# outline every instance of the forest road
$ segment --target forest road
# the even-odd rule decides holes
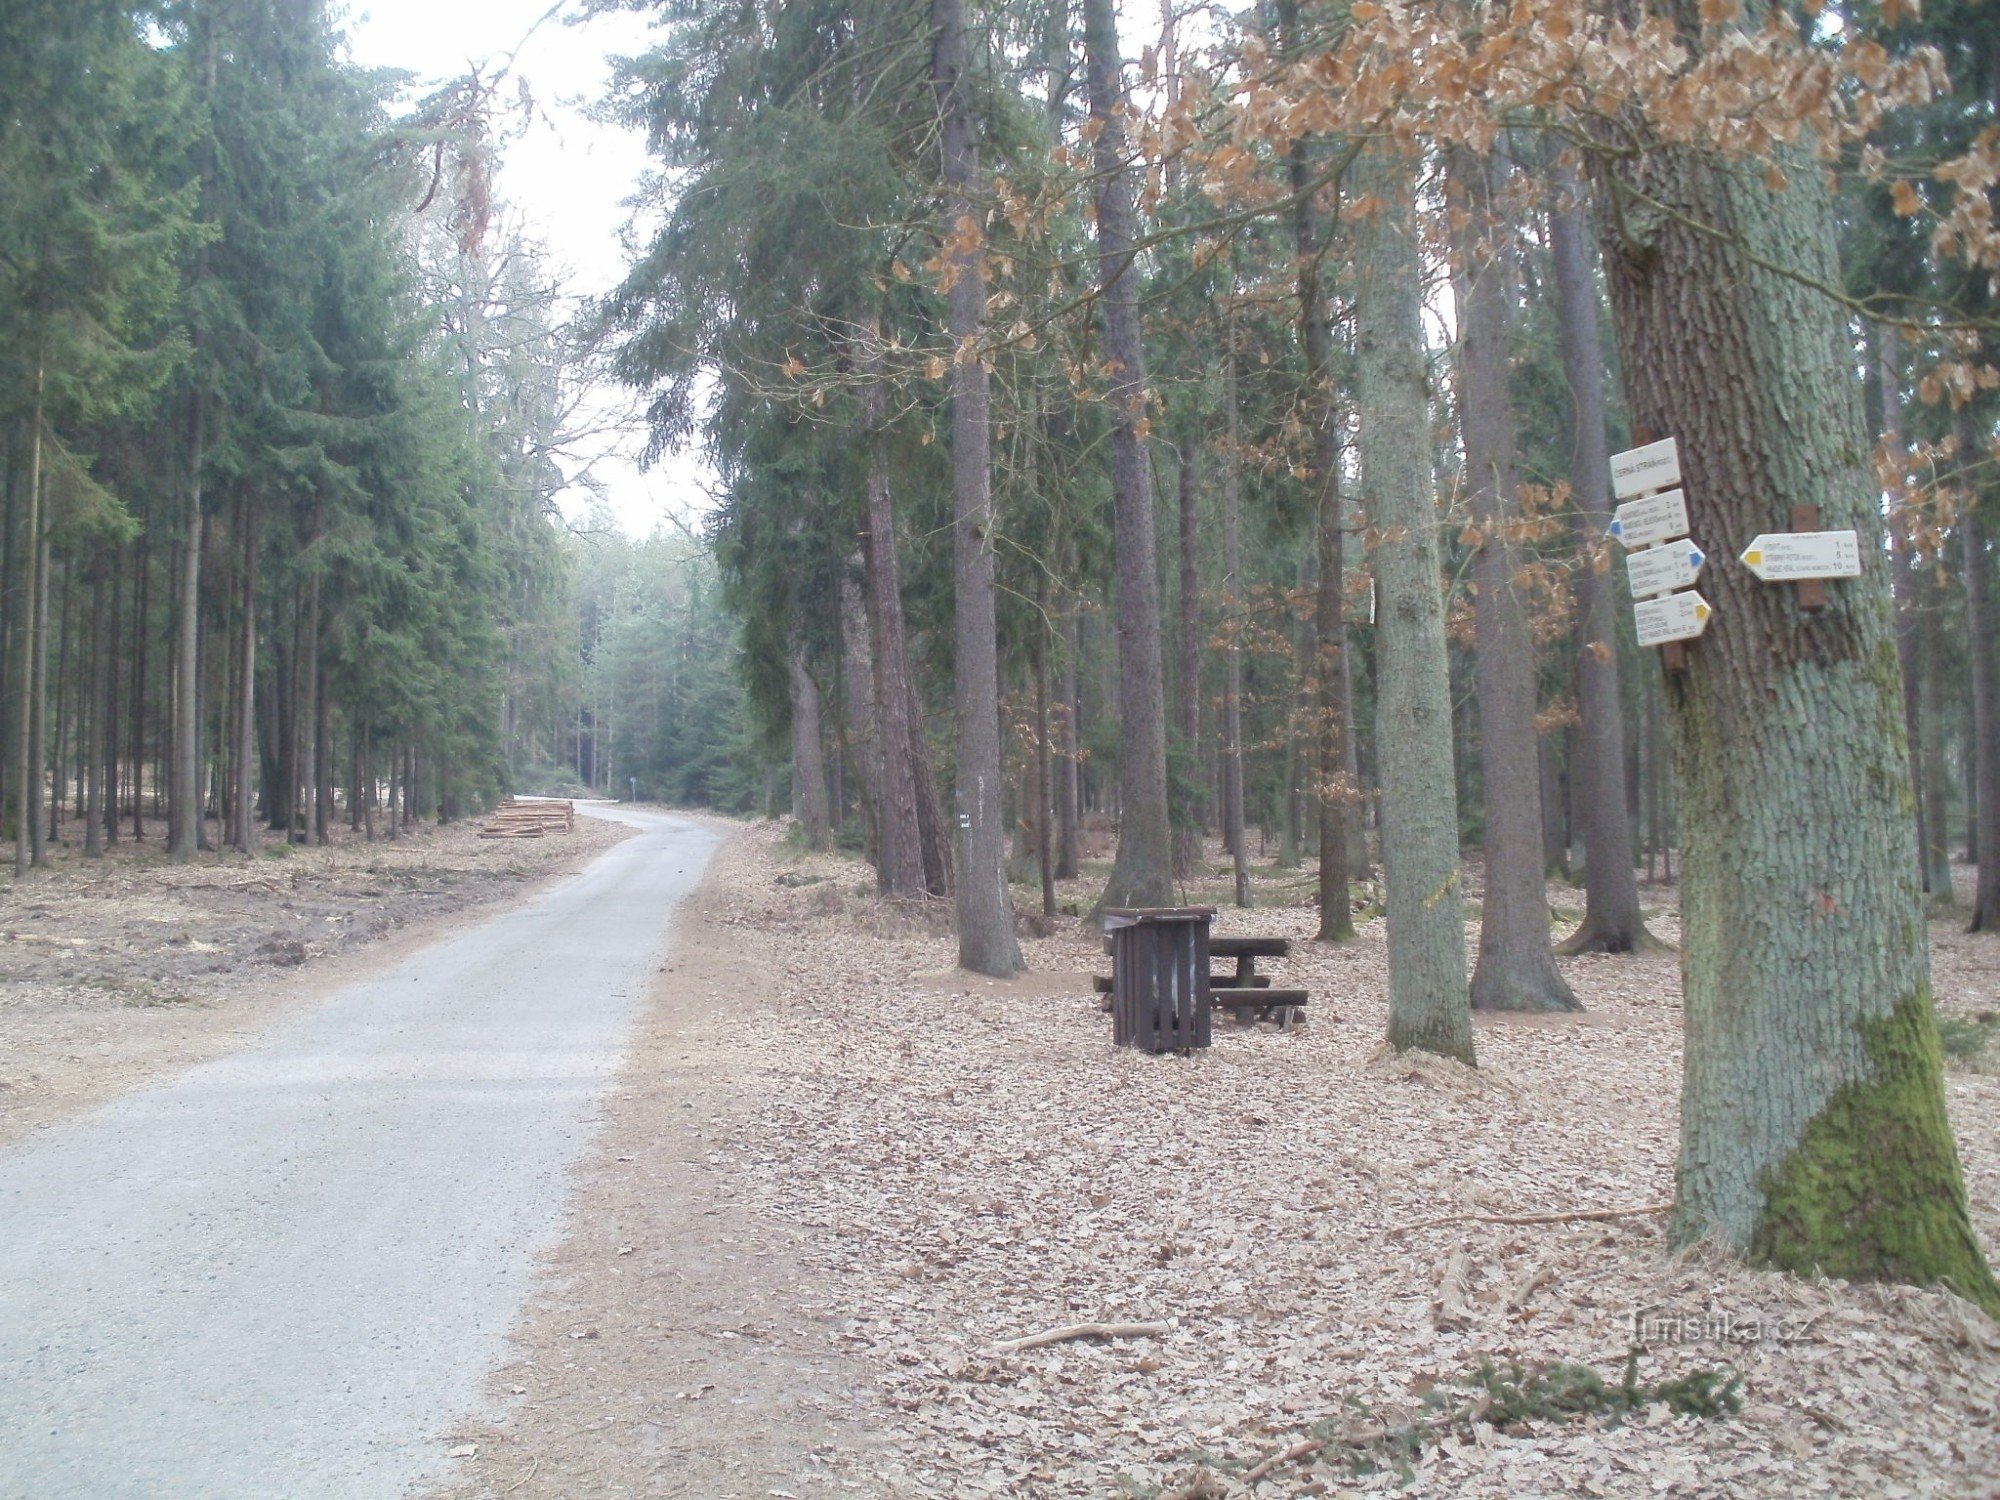
[[[668,816],[608,807],[588,810],[642,829],[574,877],[335,993],[251,1046],[0,1151],[0,1496],[8,1500],[388,1500],[449,1463],[451,1424],[482,1411],[482,1378],[502,1359],[540,1252],[560,1237],[569,1169],[583,1148],[666,945],[671,908],[697,884],[717,840],[709,831]]]

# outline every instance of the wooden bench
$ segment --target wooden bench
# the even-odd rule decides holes
[[[1282,937],[1210,936],[1209,943],[1211,994],[1216,1007],[1230,1010],[1238,1019],[1276,1020],[1289,1028],[1295,1010],[1303,1009],[1310,997],[1306,990],[1274,988],[1270,977],[1255,973],[1256,959],[1289,956],[1290,940]],[[1093,975],[1093,988],[1106,998],[1101,1008],[1109,1010],[1114,978],[1107,975]],[[1214,972],[1216,959],[1234,959],[1235,973],[1218,975]],[[1113,950],[1108,935],[1103,945],[1107,954]]]

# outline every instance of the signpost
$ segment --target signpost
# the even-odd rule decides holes
[[[1638,642],[1642,647],[1662,645],[1696,638],[1704,633],[1713,610],[1698,591],[1689,590],[1637,602],[1634,607]]]
[[[1621,500],[1678,485],[1681,479],[1677,441],[1671,437],[1612,455],[1611,461],[1614,498]]]
[[[1691,586],[1697,581],[1706,560],[1705,554],[1689,539],[1684,538],[1631,554],[1627,558],[1628,580],[1634,598],[1644,598]]]
[[[1661,541],[1685,535],[1689,528],[1684,492],[1678,488],[1618,505],[1609,533],[1629,550],[1651,546]]]
[[[1621,501],[1608,531],[1626,547],[1628,579],[1635,600],[1634,609],[1639,645],[1663,647],[1663,663],[1671,672],[1685,669],[1686,657],[1680,642],[1701,636],[1713,611],[1698,592],[1673,592],[1689,588],[1699,577],[1707,556],[1687,535],[1689,528],[1685,492],[1678,487],[1682,478],[1676,439],[1666,438],[1612,455],[1611,465],[1614,495]]]
[[[1757,578],[1769,582],[1793,582],[1810,579],[1860,577],[1861,565],[1857,533],[1852,530],[1837,531],[1769,533],[1756,536],[1741,555],[1741,561]]]

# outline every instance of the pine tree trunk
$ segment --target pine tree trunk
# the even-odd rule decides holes
[[[1949,786],[1945,747],[1947,728],[1945,720],[1944,677],[1937,660],[1940,632],[1938,615],[1943,603],[1930,568],[1924,568],[1918,580],[1916,654],[1925,665],[1921,675],[1919,711],[1923,730],[1920,793],[1925,806],[1924,824],[1927,841],[1924,851],[1925,886],[1943,906],[1955,905],[1949,842]]]
[[[1242,734],[1242,650],[1239,636],[1243,627],[1241,568],[1241,468],[1235,330],[1232,318],[1225,383],[1227,459],[1225,471],[1224,570],[1223,604],[1226,636],[1223,742],[1224,829],[1231,856],[1234,903],[1240,908],[1250,907]]]
[[[1818,165],[1807,152],[1779,153],[1791,187],[1773,193],[1758,167],[1726,165],[1692,151],[1649,144],[1635,156],[1600,165],[1607,266],[1634,426],[1677,437],[1692,533],[1709,553],[1728,560],[1760,532],[1789,530],[1790,506],[1817,505],[1825,528],[1857,530],[1869,569],[1860,580],[1830,584],[1824,611],[1803,613],[1793,586],[1765,584],[1726,562],[1701,581],[1715,616],[1666,690],[1686,829],[1681,875],[1686,1033],[1676,1231],[1682,1239],[1713,1237],[1749,1256],[1807,1273],[1948,1283],[2000,1314],[2000,1297],[1969,1224],[1964,1186],[1945,1110],[1917,873],[1890,592],[1882,575],[1883,536],[1845,316],[1831,300],[1766,265],[1838,285],[1833,211]]]
[[[1073,879],[1079,874],[1080,860],[1081,783],[1079,670],[1080,638],[1080,613],[1078,604],[1073,598],[1063,612],[1064,632],[1061,678],[1061,747],[1057,799],[1059,842],[1055,876],[1059,879]]]
[[[864,329],[861,365],[868,378],[861,391],[862,426],[870,448],[866,478],[867,518],[862,537],[874,639],[874,695],[880,714],[879,881],[884,898],[913,900],[929,891],[919,813],[919,763],[928,760],[914,714],[915,695],[907,652],[891,491],[880,444],[887,413],[887,394],[879,378],[881,340],[879,330],[872,322]]]
[[[795,621],[791,636],[788,658],[791,722],[792,783],[793,814],[804,832],[809,849],[822,852],[831,850],[833,843],[823,748],[819,689],[807,666],[803,634]]]
[[[79,692],[79,750],[83,784],[84,858],[101,859],[104,845],[103,808],[104,788],[105,706],[108,700],[104,687],[110,639],[105,610],[105,562],[101,556],[93,562],[90,599],[83,643],[83,679]]]
[[[14,727],[17,735],[14,769],[16,774],[14,874],[17,880],[25,875],[32,859],[35,834],[33,747],[35,708],[33,696],[37,639],[36,622],[43,582],[39,572],[40,559],[44,371],[38,365],[35,381],[35,397],[29,420],[29,456],[24,517],[18,535],[21,610],[14,640],[19,649]]]
[[[1574,425],[1570,477],[1577,514],[1579,565],[1574,576],[1578,647],[1575,671],[1579,724],[1571,775],[1584,857],[1585,913],[1582,925],[1559,946],[1562,953],[1627,953],[1657,945],[1646,930],[1638,896],[1631,820],[1626,796],[1624,709],[1620,680],[1617,615],[1622,592],[1612,577],[1615,565],[1608,529],[1612,516],[1598,296],[1579,184],[1573,171],[1557,165],[1549,225],[1561,359],[1571,396]]]
[[[144,775],[146,740],[146,689],[149,652],[150,587],[152,574],[152,549],[146,536],[138,544],[138,586],[135,592],[132,635],[133,653],[129,720],[130,754],[129,777],[132,813],[132,837],[135,842],[144,841]]]
[[[1185,773],[1183,788],[1196,786],[1200,753],[1201,637],[1198,549],[1199,444],[1193,438],[1179,446],[1178,502],[1179,598],[1176,641],[1179,695],[1175,705],[1175,728]],[[1188,793],[1181,824],[1173,830],[1175,877],[1184,880],[1193,876],[1201,859],[1205,822],[1200,795]]]
[[[1110,420],[1118,633],[1120,829],[1116,857],[1099,908],[1161,907],[1174,897],[1166,767],[1166,729],[1155,513],[1145,441],[1150,426],[1134,246],[1134,214],[1122,112],[1125,95],[1113,0],[1083,0],[1087,90],[1092,120],[1099,130],[1092,147],[1096,172],[1100,294],[1098,308],[1105,359],[1111,370],[1106,395]]]
[[[1474,1050],[1465,964],[1463,905],[1451,741],[1452,723],[1437,524],[1429,457],[1432,447],[1421,308],[1423,274],[1417,238],[1412,162],[1380,147],[1360,158],[1356,198],[1373,195],[1381,205],[1357,227],[1355,249],[1356,365],[1363,495],[1367,522],[1380,540],[1374,555],[1378,595],[1377,730],[1390,987],[1389,1042],[1396,1050],[1421,1049],[1472,1063]]]
[[[1964,553],[1965,603],[1967,626],[1967,655],[1971,690],[1973,759],[1968,771],[1973,793],[1972,852],[1977,864],[1977,878],[1968,931],[2000,932],[2000,649],[1994,638],[2000,630],[2000,613],[1996,613],[1993,549],[1987,539],[1989,504],[1975,483],[1962,514],[1959,527]],[[1959,428],[1968,466],[1984,458],[1984,445],[1974,446],[1972,423],[1962,420]]]
[[[1036,738],[1034,761],[1034,798],[1032,809],[1036,845],[1035,852],[1042,897],[1042,915],[1050,923],[1057,915],[1054,866],[1052,725],[1050,709],[1050,667],[1051,629],[1048,622],[1046,580],[1040,588],[1035,664]]]
[[[37,867],[47,866],[47,842],[42,819],[47,771],[48,723],[48,627],[51,563],[51,549],[45,522],[36,551],[35,620],[31,637],[30,725],[31,733],[28,773],[30,848],[32,863]]]
[[[1316,686],[1314,792],[1311,804],[1318,812],[1318,941],[1344,941],[1353,937],[1347,821],[1355,800],[1347,764],[1345,575],[1337,397],[1331,367],[1331,337],[1320,272],[1323,248],[1312,197],[1309,140],[1303,135],[1291,144],[1287,172],[1294,199],[1291,224],[1296,278],[1296,321],[1305,361],[1302,403],[1312,433],[1312,460],[1307,482],[1314,499],[1317,578],[1312,679]],[[1278,14],[1282,44],[1290,56],[1298,45],[1298,0],[1279,0]]]
[[[244,500],[242,510],[242,536],[244,576],[241,609],[241,637],[238,648],[239,674],[236,733],[236,783],[233,800],[233,827],[229,841],[240,853],[251,854],[259,847],[254,789],[257,758],[255,681],[256,677],[257,597],[260,545],[258,511]]]
[[[118,549],[106,560],[111,582],[109,604],[102,617],[102,661],[99,692],[102,727],[98,737],[101,762],[100,814],[103,844],[116,846],[120,836],[120,783],[121,703],[117,630],[123,606],[125,548]]]
[[[1542,771],[1536,726],[1537,678],[1534,639],[1516,578],[1522,562],[1513,534],[1520,520],[1514,469],[1515,434],[1509,385],[1509,295],[1501,256],[1490,249],[1499,230],[1495,201],[1497,161],[1459,149],[1452,152],[1456,194],[1471,219],[1459,243],[1457,282],[1460,327],[1461,419],[1473,521],[1480,537],[1473,561],[1479,742],[1484,804],[1484,891],[1477,960],[1469,988],[1475,1009],[1521,1012],[1569,1011],[1582,1008],[1556,968],[1551,950],[1542,818]]]
[[[1005,871],[1007,832],[1003,815],[991,464],[990,380],[981,344],[985,323],[987,271],[982,221],[974,201],[980,184],[969,88],[963,0],[932,0],[933,43],[932,80],[940,115],[940,145],[944,198],[948,325],[955,352],[951,372],[957,750],[954,800],[958,824],[956,896],[959,965],[982,974],[1007,978],[1023,967]]]
[[[203,810],[200,805],[199,668],[200,573],[203,532],[202,493],[205,450],[206,399],[197,393],[194,404],[187,476],[188,487],[186,541],[182,552],[178,604],[178,643],[175,670],[176,702],[173,716],[172,789],[169,801],[169,857],[182,861],[194,855],[201,841]]]
[[[1917,834],[1919,879],[1926,893],[1949,901],[1951,893],[1948,883],[1940,893],[1930,883],[1928,809],[1921,791],[1923,730],[1921,716],[1922,682],[1928,665],[1918,656],[1919,566],[1912,554],[1906,516],[1892,501],[1889,523],[1889,562],[1895,611],[1895,641],[1903,688],[1902,704],[1911,784],[1918,793],[1913,800]],[[1871,329],[1874,352],[1869,383],[1874,427],[1883,446],[1899,464],[1904,452],[1901,403],[1899,338],[1893,327]]]
[[[865,562],[858,550],[844,563],[838,584],[843,662],[841,703],[844,741],[849,761],[847,784],[854,789],[861,814],[865,849],[870,860],[880,869],[879,803],[881,792],[881,751],[877,729],[879,717],[873,677],[874,649],[865,594]]]

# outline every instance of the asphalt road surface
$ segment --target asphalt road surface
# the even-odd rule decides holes
[[[481,1388],[530,1287],[535,1255],[559,1236],[566,1183],[664,949],[670,908],[696,884],[716,840],[706,830],[666,816],[606,808],[592,811],[644,828],[573,878],[319,1001],[253,1046],[0,1151],[0,1495],[9,1500],[388,1500],[447,1464],[453,1422],[482,1410]]]

